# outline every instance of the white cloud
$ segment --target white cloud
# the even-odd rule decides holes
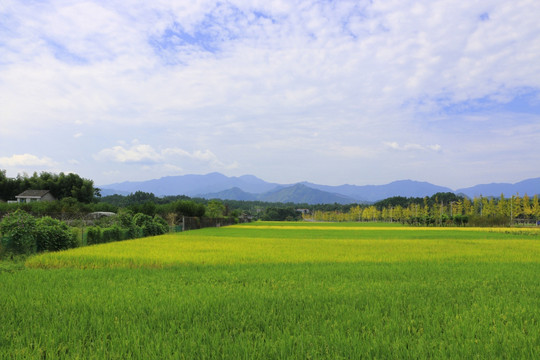
[[[57,165],[57,163],[51,159],[47,157],[40,157],[30,154],[16,154],[9,157],[0,157],[0,165],[7,167],[43,167],[41,166],[49,167],[53,167]]]
[[[441,150],[441,145],[437,144],[429,145],[423,145],[412,143],[407,143],[403,145],[398,144],[400,143],[394,142],[386,142],[382,143],[387,147],[398,151],[429,151],[440,152]]]
[[[351,158],[380,160],[374,163],[386,177],[394,170],[381,147],[411,154],[415,151],[439,153],[452,149],[450,134],[466,128],[460,141],[468,142],[473,136],[487,148],[491,140],[481,135],[489,122],[490,132],[505,131],[513,136],[507,141],[517,143],[516,129],[496,120],[503,115],[482,110],[467,117],[486,120],[473,124],[464,116],[455,118],[447,114],[448,107],[487,98],[496,103],[510,102],[519,92],[540,90],[540,24],[537,20],[540,4],[529,0],[477,2],[396,0],[380,1],[228,1],[207,0],[194,2],[147,1],[71,2],[55,0],[39,2],[10,2],[0,12],[0,84],[0,144],[8,144],[10,138],[49,138],[58,147],[65,143],[71,157],[84,158],[95,152],[99,165],[80,160],[80,166],[106,166],[106,158],[113,164],[171,164],[171,171],[233,169],[246,173],[263,172],[277,163],[294,168],[292,152],[318,155],[320,181],[336,175],[324,171],[326,165],[339,163],[343,168]],[[9,144],[15,153],[40,153],[33,141]],[[120,134],[127,138],[140,138],[145,145],[130,143],[107,148]],[[77,147],[67,143],[77,138]],[[380,146],[384,139],[396,140]],[[530,169],[532,164],[522,164],[523,169]],[[518,113],[516,122],[524,120]]]
[[[127,148],[122,145],[115,146],[111,148],[107,148],[102,150],[94,156],[95,159],[103,161],[110,161],[119,163],[152,164],[160,164],[165,166],[169,169],[177,172],[182,170],[182,168],[169,162],[173,161],[182,161],[182,159],[187,159],[207,163],[216,168],[232,169],[237,167],[237,163],[226,164],[219,160],[217,156],[210,150],[196,150],[192,152],[176,147],[157,150],[149,144],[139,144],[136,139],[133,145]]]
[[[114,146],[114,147],[101,150],[95,157],[96,159],[105,160],[122,163],[154,163],[159,162],[163,157],[155,151],[153,147],[149,145],[139,144],[126,149],[122,146]]]

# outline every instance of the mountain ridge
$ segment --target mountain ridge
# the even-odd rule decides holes
[[[138,191],[151,192],[157,196],[178,195],[235,200],[251,200],[305,203],[370,203],[394,196],[413,197],[431,196],[439,192],[449,192],[465,195],[469,197],[482,196],[488,197],[493,196],[498,197],[503,193],[507,196],[527,193],[530,197],[540,193],[540,177],[523,180],[514,184],[508,183],[499,183],[481,184],[455,190],[423,181],[407,180],[398,180],[382,185],[355,185],[347,184],[336,186],[316,184],[305,181],[294,184],[282,184],[267,182],[253,175],[244,175],[236,177],[229,177],[216,172],[203,175],[192,174],[179,176],[171,176],[145,181],[133,182],[129,181],[100,186],[104,194],[124,194]]]

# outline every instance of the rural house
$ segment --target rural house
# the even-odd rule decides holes
[[[51,194],[49,190],[27,190],[16,196],[16,198],[18,203],[26,203],[38,201],[54,201],[55,199],[53,195]]]

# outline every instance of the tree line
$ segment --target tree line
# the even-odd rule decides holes
[[[498,226],[511,225],[517,223],[531,223],[540,220],[540,209],[539,198],[537,194],[531,198],[526,194],[522,196],[518,194],[506,198],[503,193],[499,198],[478,196],[471,199],[451,193],[438,193],[430,197],[418,198],[394,197],[383,200],[371,205],[358,205],[350,207],[348,211],[330,211],[316,210],[309,214],[303,216],[307,219],[318,221],[393,221],[415,225],[434,226],[456,225],[487,226]]]
[[[92,180],[85,179],[76,174],[71,173],[67,174],[62,173],[56,174],[46,172],[42,172],[38,175],[35,171],[31,177],[26,174],[19,174],[14,178],[8,178],[6,175],[6,170],[0,170],[0,200],[5,201],[15,200],[15,197],[26,190],[49,190],[52,195],[59,200],[66,198],[72,198],[79,202],[88,204],[94,202],[100,195],[100,190],[95,188]]]

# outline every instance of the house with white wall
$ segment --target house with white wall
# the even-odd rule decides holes
[[[51,194],[49,190],[27,190],[16,196],[17,202],[20,203],[28,203],[38,201],[54,201],[55,199],[53,195]]]

